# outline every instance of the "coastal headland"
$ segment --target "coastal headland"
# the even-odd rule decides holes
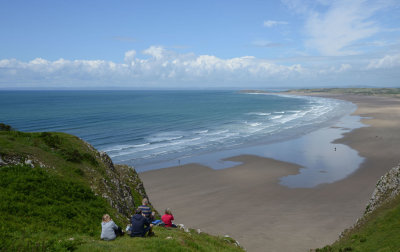
[[[321,247],[335,241],[343,230],[351,226],[362,214],[380,176],[399,163],[400,127],[400,99],[387,95],[370,95],[339,92],[311,92],[295,91],[286,94],[311,95],[340,99],[355,103],[358,107],[354,114],[360,115],[364,124],[369,127],[359,128],[345,134],[334,142],[348,145],[366,159],[356,171],[344,179],[330,184],[323,184],[313,188],[288,188],[279,184],[279,179],[284,176],[298,173],[300,166],[271,159],[249,155],[233,156],[228,160],[242,162],[237,166],[221,170],[216,170],[196,164],[192,164],[140,173],[153,204],[159,210],[169,207],[173,210],[176,222],[214,234],[222,235],[227,234],[239,241],[249,251],[307,251],[311,248]]]

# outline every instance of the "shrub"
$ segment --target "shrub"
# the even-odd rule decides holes
[[[48,132],[44,132],[40,134],[40,137],[49,147],[54,148],[58,148],[61,144],[61,139],[58,135],[54,135]]]
[[[0,123],[0,131],[11,131],[12,129],[12,127],[3,123]]]
[[[63,158],[67,161],[75,163],[81,163],[83,161],[83,157],[79,151],[75,149],[73,150],[62,150],[61,155],[62,153]]]

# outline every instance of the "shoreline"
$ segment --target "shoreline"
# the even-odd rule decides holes
[[[336,112],[329,111],[330,115],[328,119],[310,124],[306,120],[304,125],[294,127],[289,130],[273,135],[260,137],[249,142],[240,144],[235,146],[224,146],[224,148],[213,150],[205,150],[201,152],[182,156],[172,159],[142,165],[133,165],[138,172],[144,172],[154,170],[195,163],[210,167],[217,170],[229,168],[238,165],[238,162],[226,161],[231,157],[242,155],[254,155],[269,158],[273,158],[291,163],[300,163],[305,167],[312,166],[301,157],[297,157],[297,151],[295,147],[290,147],[292,142],[301,145],[299,138],[309,138],[302,141],[312,141],[312,136],[315,132],[325,130],[324,138],[323,146],[332,145],[331,142],[340,136],[344,131],[348,131],[358,127],[366,127],[360,123],[360,118],[355,116],[350,116],[356,109],[356,105],[347,101],[335,99],[337,104]],[[291,153],[294,153],[296,157],[290,158],[285,157],[275,158],[276,154],[273,148],[280,148],[281,143],[288,143],[287,147],[291,148]],[[275,94],[267,94],[265,95],[279,96],[297,99],[315,99],[313,98],[305,98],[298,95]],[[321,100],[325,103],[332,103],[329,97],[319,97]],[[319,153],[324,159],[328,159],[328,153]],[[355,159],[356,154],[351,158]],[[303,152],[299,155],[305,155]]]
[[[317,94],[322,97],[340,99],[355,103],[358,107],[354,114],[362,116],[362,122],[371,126],[354,129],[333,142],[347,145],[356,150],[365,159],[357,170],[342,180],[329,184],[322,184],[316,187],[292,189],[279,185],[279,178],[299,172],[300,167],[296,165],[261,157],[246,155],[229,158],[230,161],[243,162],[238,166],[222,170],[213,170],[204,166],[194,164],[140,173],[152,202],[159,210],[168,207],[172,208],[176,220],[192,227],[199,228],[207,232],[221,235],[228,234],[237,240],[249,251],[263,251],[267,245],[270,251],[306,251],[311,248],[319,247],[332,243],[344,229],[350,227],[362,213],[371,195],[378,178],[399,162],[399,153],[396,148],[400,143],[399,129],[400,121],[400,100],[386,97],[371,97],[365,96]]]

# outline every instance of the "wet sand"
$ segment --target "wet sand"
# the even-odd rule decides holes
[[[359,128],[346,134],[335,142],[345,144],[358,151],[365,160],[357,171],[344,179],[330,184],[325,184],[312,188],[291,189],[278,184],[280,177],[298,173],[300,167],[298,165],[250,155],[245,155],[229,158],[229,160],[243,162],[238,166],[221,170],[214,170],[204,166],[193,164],[139,173],[152,203],[161,213],[165,207],[171,208],[175,217],[175,223],[182,223],[191,228],[199,228],[203,231],[219,235],[228,234],[237,240],[249,251],[307,251],[311,248],[321,247],[331,243],[337,239],[341,231],[353,224],[362,214],[378,179],[388,170],[400,162],[400,100],[385,97],[367,96],[331,95],[323,94],[323,96],[347,100],[359,105],[355,114],[368,118],[361,120],[370,127]]]

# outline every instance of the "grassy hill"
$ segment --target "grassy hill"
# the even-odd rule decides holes
[[[381,177],[377,183],[376,188],[366,208],[365,214],[361,217],[353,227],[343,232],[340,238],[333,244],[317,250],[326,252],[337,251],[396,251],[400,251],[400,165],[388,171],[385,175]]]
[[[141,239],[137,238],[123,237],[111,242],[105,242],[100,240],[102,214],[109,213],[118,226],[124,227],[128,224],[130,215],[140,203],[143,197],[147,197],[143,184],[134,169],[123,165],[114,165],[109,157],[104,153],[100,153],[87,143],[74,136],[62,133],[26,133],[12,130],[9,126],[0,123],[0,251],[128,251],[243,251],[232,238],[217,237],[193,231],[171,230],[155,227],[156,237]]]
[[[388,251],[396,252],[400,251],[400,198],[399,196],[391,202],[384,205],[375,211],[364,220],[362,224],[358,226],[346,231],[340,239],[331,245],[326,246],[323,248],[315,250],[320,252],[347,251],[358,251],[362,252],[373,251],[390,252]]]

